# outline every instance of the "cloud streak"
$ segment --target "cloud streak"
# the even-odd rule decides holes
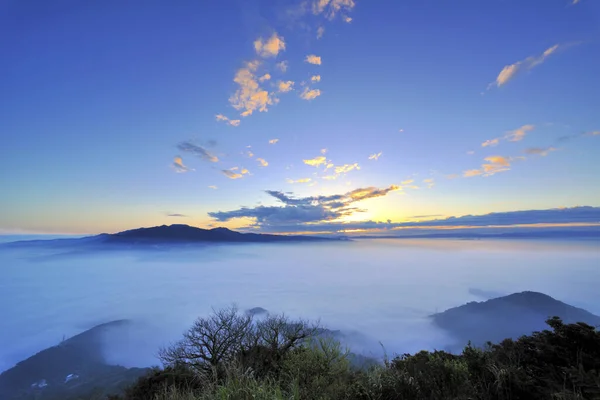
[[[488,90],[495,86],[499,88],[515,78],[520,73],[526,70],[530,70],[537,66],[541,65],[543,63],[552,55],[556,53],[559,48],[565,47],[557,44],[547,49],[541,54],[528,57],[525,59],[506,66],[502,69],[494,81],[488,85]]]
[[[177,173],[185,173],[193,170],[186,166],[185,166],[181,157],[180,156],[176,156],[171,166]]]
[[[236,127],[240,125],[241,121],[239,120],[232,120],[225,116],[221,114],[218,114],[214,116],[217,121],[221,121],[225,122],[230,125]]]
[[[190,153],[204,160],[211,162],[217,162],[219,161],[218,157],[214,155],[204,148],[187,141],[184,141],[177,146],[178,150],[185,152]]]

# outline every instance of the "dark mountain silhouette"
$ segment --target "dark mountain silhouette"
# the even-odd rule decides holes
[[[63,341],[59,344],[41,351],[0,374],[0,399],[6,400],[13,399],[27,399],[31,398],[42,399],[66,398],[74,392],[81,393],[88,393],[100,386],[107,393],[117,392],[147,372],[148,368],[127,368],[120,366],[107,364],[102,353],[105,336],[109,331],[124,333],[131,323],[126,320],[118,320],[96,326],[82,333]]]
[[[600,317],[580,308],[577,308],[557,300],[547,295],[536,292],[526,291],[481,302],[473,302],[438,313],[431,316],[435,324],[449,333],[457,342],[454,350],[460,349],[470,341],[475,345],[480,346],[489,341],[498,342],[506,338],[517,338],[524,335],[528,335],[535,331],[540,331],[547,328],[545,320],[556,315],[566,323],[584,322],[593,326],[600,326]]]
[[[328,238],[311,236],[246,233],[241,233],[222,227],[210,229],[204,229],[182,224],[175,224],[144,228],[139,228],[112,234],[105,233],[93,236],[73,239],[62,239],[22,241],[0,244],[0,247],[19,247],[35,245],[59,247],[84,246],[91,247],[106,247],[106,245],[167,245],[201,243],[268,243],[291,242],[307,242],[336,240],[336,238]]]

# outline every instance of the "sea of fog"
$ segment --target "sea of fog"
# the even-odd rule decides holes
[[[0,372],[43,349],[101,323],[119,319],[132,319],[137,327],[106,348],[109,361],[127,366],[157,366],[156,352],[159,347],[177,339],[196,317],[206,315],[214,308],[235,304],[242,310],[261,306],[273,313],[285,313],[289,316],[321,321],[323,326],[347,332],[352,350],[377,357],[382,355],[381,341],[388,355],[444,347],[450,342],[444,333],[433,326],[426,316],[467,302],[485,300],[472,294],[477,291],[504,294],[527,290],[539,291],[600,315],[600,242],[418,239],[366,239],[347,242],[282,244],[203,245],[196,248],[122,252],[65,253],[43,248],[0,249]]]

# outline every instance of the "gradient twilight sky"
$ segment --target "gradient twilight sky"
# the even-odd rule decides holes
[[[49,232],[82,233],[112,232],[136,227],[176,223],[237,228],[258,222],[264,230],[277,231],[278,224],[299,225],[332,221],[407,221],[423,215],[455,216],[517,210],[600,205],[600,1],[596,0],[205,0],[158,1],[3,0],[0,4],[0,174],[0,232]]]

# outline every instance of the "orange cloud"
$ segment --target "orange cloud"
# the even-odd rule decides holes
[[[290,80],[291,81],[279,81],[278,84],[278,91],[281,93],[285,93],[290,91],[294,89],[293,88],[294,82]]]
[[[269,164],[265,159],[261,158],[258,158],[255,160],[259,163],[261,167],[265,167],[269,165]]]
[[[312,100],[321,95],[321,91],[318,89],[314,89],[310,90],[309,88],[305,88],[303,92],[301,93],[300,97],[305,100]]]
[[[320,65],[322,64],[322,60],[320,56],[312,55],[307,55],[305,59],[305,62],[315,65]]]
[[[326,163],[326,157],[322,156],[319,156],[312,159],[307,159],[303,160],[304,164],[306,164],[312,166],[317,167]]]
[[[261,38],[257,39],[254,43],[255,50],[258,55],[264,58],[274,57],[278,55],[279,52],[285,50],[286,46],[285,43],[284,38],[277,35],[277,33],[273,33],[273,34],[269,39],[265,40]]]

